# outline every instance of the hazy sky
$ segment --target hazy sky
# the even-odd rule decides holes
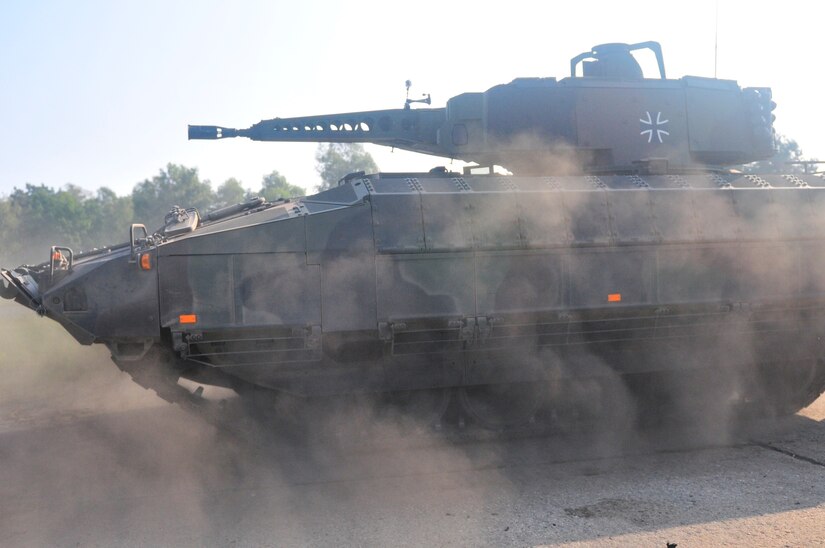
[[[106,185],[122,195],[170,162],[193,166],[216,186],[232,175],[251,188],[258,188],[262,175],[276,168],[293,183],[310,189],[318,184],[312,144],[255,143],[244,139],[221,141],[186,141],[187,123],[244,127],[267,118],[402,107],[405,79],[412,79],[415,93],[430,92],[436,107],[463,91],[481,91],[520,76],[567,76],[570,58],[598,43],[658,40],[662,45],[669,77],[713,76],[717,0],[667,1],[549,2],[350,1],[345,2],[249,1],[222,2],[120,1],[30,2],[9,0],[0,9],[0,196],[29,183],[59,187],[69,182],[90,190]],[[807,156],[825,159],[822,38],[825,9],[819,3],[789,0],[779,3],[718,0],[718,77],[736,79],[742,86],[772,86],[778,107],[776,129],[798,141]],[[449,160],[369,146],[380,167],[386,171],[424,170]]]

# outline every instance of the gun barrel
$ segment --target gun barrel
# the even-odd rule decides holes
[[[278,118],[261,121],[245,129],[238,129],[215,126],[190,125],[188,131],[189,139],[216,140],[231,137],[246,137],[258,141],[350,143],[372,143],[439,155],[447,155],[438,144],[438,130],[446,121],[445,108],[432,109],[399,109],[333,114],[288,118]]]
[[[188,140],[214,140],[231,137],[241,136],[245,136],[245,130],[239,130],[232,128],[227,128],[219,126],[203,125],[188,125]]]
[[[391,110],[356,112],[264,120],[250,127],[247,135],[254,140],[275,141],[356,142],[370,142],[380,144],[387,144],[399,140],[431,144],[436,143],[436,132],[445,119],[445,109],[418,109],[414,110],[392,109]]]

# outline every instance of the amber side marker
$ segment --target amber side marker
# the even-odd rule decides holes
[[[621,302],[622,298],[620,293],[615,293],[613,294],[608,294],[607,298],[608,302]]]
[[[187,315],[181,315],[179,316],[179,320],[181,324],[192,324],[197,323],[197,315],[193,314],[189,314]]]
[[[151,256],[148,254],[142,254],[140,257],[140,265],[141,269],[146,270],[151,270],[152,266],[151,265]]]

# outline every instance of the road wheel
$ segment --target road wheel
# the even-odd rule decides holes
[[[459,401],[464,412],[483,427],[495,430],[509,429],[527,425],[533,421],[542,401],[542,391],[543,383],[529,382],[522,383],[508,383],[468,386],[459,388]]]
[[[400,417],[409,419],[419,424],[430,426],[434,426],[439,424],[449,405],[451,398],[451,389],[447,388],[414,390],[390,392],[385,395],[386,412],[397,413]]]

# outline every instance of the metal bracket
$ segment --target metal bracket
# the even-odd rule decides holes
[[[379,339],[386,341],[392,341],[393,336],[396,332],[401,331],[407,328],[407,324],[402,322],[378,322],[378,329]]]
[[[485,316],[463,318],[460,322],[450,322],[452,323],[460,324],[455,326],[460,328],[460,339],[471,345],[484,341],[491,335],[493,326],[497,319]]]
[[[463,320],[460,330],[460,336],[463,341],[470,343],[472,343],[476,337],[476,328],[477,326],[475,317],[468,317]]]
[[[138,239],[137,234],[138,230],[142,230],[143,234],[143,239],[149,238],[148,231],[144,225],[135,223],[130,226],[130,258],[129,262],[134,264],[137,260],[137,254],[136,250],[138,246]]]
[[[188,357],[189,350],[188,343],[184,341],[184,333],[172,331],[172,337],[173,349],[178,352],[182,359]]]
[[[56,268],[60,270],[72,271],[74,253],[70,248],[61,246],[51,246],[50,251],[50,257],[49,261],[50,269],[49,271],[50,275],[49,279],[51,284],[54,280],[54,275]],[[64,258],[67,262],[65,268],[62,263],[62,262]],[[63,252],[66,252],[67,258],[64,257]],[[59,260],[60,264],[56,265]]]
[[[402,322],[395,322],[387,321],[387,322],[378,322],[378,335],[380,340],[388,344],[390,353],[394,353],[394,334],[407,328],[407,324]]]
[[[322,332],[320,325],[313,325],[307,327],[305,331],[305,348],[310,349],[316,349],[321,346]]]
[[[490,337],[495,319],[487,317],[482,316],[477,318],[477,338],[479,341],[483,341]]]

